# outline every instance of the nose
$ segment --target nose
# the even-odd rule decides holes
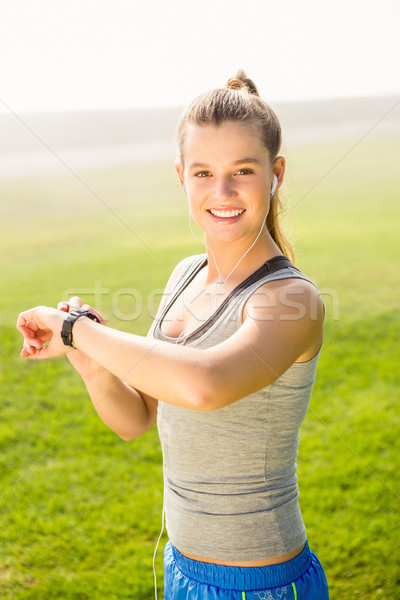
[[[230,198],[235,195],[234,182],[231,181],[231,179],[225,176],[221,176],[215,178],[213,193],[214,198],[220,200],[226,198]]]

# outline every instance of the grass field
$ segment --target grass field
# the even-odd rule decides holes
[[[40,304],[54,305],[70,291],[77,292],[109,317],[109,325],[145,335],[168,275],[179,259],[204,250],[188,232],[186,204],[170,164],[147,164],[81,173],[0,181],[1,322],[0,490],[0,599],[51,599],[153,599],[152,555],[161,524],[162,490],[161,454],[156,429],[130,444],[122,441],[98,419],[80,379],[65,358],[34,364],[18,358],[21,341],[14,327],[19,311]],[[290,209],[284,221],[296,244],[297,264],[321,288],[327,308],[325,341],[309,411],[302,430],[298,461],[301,505],[311,547],[315,550],[326,570],[332,599],[400,599],[399,509],[400,395],[399,341],[400,335],[399,137],[364,138],[350,151],[355,141],[292,149],[289,153],[286,192]],[[162,597],[162,550],[157,559],[159,590]]]

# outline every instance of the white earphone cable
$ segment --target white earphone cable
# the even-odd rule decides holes
[[[158,598],[157,589],[157,580],[155,564],[156,555],[158,550],[159,544],[164,531],[165,521],[165,512],[164,503],[164,499],[163,497],[162,518],[162,524],[161,531],[158,538],[154,552],[153,557],[153,572],[154,580],[155,600],[159,599]]]
[[[221,292],[217,292],[209,308],[201,315],[200,319],[202,319],[207,312],[211,311],[217,299],[219,293],[221,293],[225,285],[229,278],[241,262],[254,246],[258,240],[261,234],[265,224],[268,210],[263,221],[260,229],[254,241],[232,269],[223,282],[221,280],[221,274],[214,254],[211,248],[203,241],[198,238],[194,233],[192,229],[190,207],[188,211],[189,221],[189,225],[190,231],[194,238],[198,240],[202,244],[209,250],[213,257],[218,274],[218,278],[217,287],[221,282],[222,284]],[[155,600],[158,600],[157,589],[157,581],[155,565],[156,554],[164,531],[165,521],[165,466],[164,464],[163,473],[164,485],[162,515],[162,524],[161,531],[158,538],[153,556],[153,570],[155,594]],[[178,343],[181,339],[186,330],[183,330],[174,343]],[[183,344],[190,334],[190,330],[183,339]],[[162,409],[162,403],[159,408],[161,414]],[[162,445],[163,457],[164,462],[164,449]],[[271,197],[272,197],[275,190],[272,190]]]
[[[200,316],[200,320],[202,320],[205,314],[212,310],[213,307],[216,302],[218,297],[222,292],[229,278],[239,265],[245,257],[250,251],[254,246],[258,240],[261,234],[265,224],[268,211],[263,221],[260,229],[254,241],[232,269],[227,276],[223,282],[221,280],[221,276],[220,271],[213,252],[211,248],[203,241],[198,238],[194,233],[192,229],[190,208],[188,212],[189,220],[189,227],[192,235],[210,251],[213,257],[216,268],[218,272],[218,279],[217,286],[222,283],[222,288],[217,292],[212,302],[205,312]],[[188,331],[182,342],[182,335],[187,331],[184,329],[175,341],[175,344],[179,342],[184,343],[190,334]]]
[[[166,476],[165,469],[165,458],[164,447],[161,434],[160,439],[162,452],[163,464],[163,494],[162,517],[161,530],[156,544],[153,556],[153,572],[154,580],[155,600],[158,600],[157,587],[157,578],[155,564],[156,557],[159,545],[164,531],[165,523],[165,480]],[[157,421],[162,415],[163,404],[160,401],[158,404],[157,417]]]

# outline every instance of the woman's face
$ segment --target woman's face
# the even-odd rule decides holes
[[[264,223],[269,210],[270,194],[274,170],[271,164],[268,151],[262,143],[255,128],[235,122],[225,122],[219,126],[209,125],[204,126],[188,125],[186,132],[184,151],[184,166],[175,165],[181,181],[185,185],[191,213],[195,221],[203,230],[208,240],[227,242],[248,238],[253,240]]]

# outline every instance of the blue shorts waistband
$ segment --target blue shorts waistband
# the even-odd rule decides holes
[[[265,589],[289,585],[297,579],[307,571],[312,561],[312,554],[307,541],[301,553],[291,560],[283,563],[262,567],[239,567],[219,565],[192,560],[181,554],[170,542],[175,562],[179,570],[186,576],[200,583],[211,585],[228,590],[235,590],[240,589],[246,591]]]

